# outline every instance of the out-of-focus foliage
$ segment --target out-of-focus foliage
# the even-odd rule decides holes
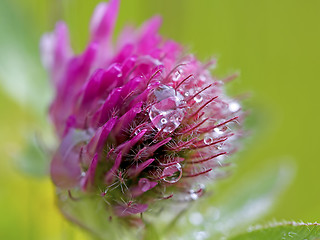
[[[272,226],[264,227],[259,228],[232,238],[229,240],[253,240],[260,239],[258,240],[280,239],[289,239],[296,240],[301,239],[316,240],[320,238],[320,228],[319,224],[315,223],[283,223],[279,223]]]
[[[227,191],[222,191],[218,194],[213,193],[210,199],[211,207],[206,203],[207,199],[199,199],[192,208],[187,210],[187,214],[179,219],[179,223],[172,228],[173,233],[185,239],[196,239],[201,236],[213,239],[219,239],[224,236],[235,235],[236,233],[245,231],[249,226],[253,224],[263,216],[266,216],[270,210],[274,202],[281,194],[291,180],[293,175],[292,166],[289,166],[287,162],[272,167],[261,169],[259,174],[255,173],[238,182],[233,184],[232,188]],[[186,229],[186,225],[191,225]]]
[[[317,148],[320,131],[317,125],[320,119],[318,93],[320,86],[318,79],[318,70],[320,51],[320,2],[316,0],[305,1],[299,0],[264,0],[260,1],[242,0],[205,0],[201,1],[167,0],[158,1],[142,0],[123,0],[121,5],[119,19],[116,32],[127,22],[137,24],[157,13],[161,14],[164,19],[162,34],[185,44],[203,60],[213,55],[218,56],[218,67],[216,71],[221,77],[240,70],[241,76],[229,85],[229,92],[236,95],[249,92],[253,95],[245,102],[251,113],[247,124],[254,140],[247,141],[245,149],[238,157],[238,166],[233,177],[215,187],[215,195],[209,201],[201,200],[205,205],[220,206],[219,195],[232,190],[232,186],[250,172],[260,172],[264,165],[278,165],[278,159],[289,158],[295,163],[297,171],[296,177],[288,190],[282,193],[274,209],[265,216],[264,221],[276,219],[292,219],[308,221],[316,221],[320,215],[320,196],[316,186],[320,165]],[[82,50],[88,38],[88,26],[89,18],[98,0],[0,0],[0,108],[1,112],[0,125],[0,149],[1,153],[0,168],[0,239],[85,239],[84,234],[74,227],[69,225],[59,214],[54,204],[54,190],[48,178],[36,179],[19,171],[16,160],[20,150],[26,147],[25,136],[35,131],[40,132],[45,131],[43,138],[50,139],[47,128],[46,107],[52,94],[39,58],[38,41],[43,32],[52,30],[55,22],[59,19],[65,20],[71,28],[72,44],[78,53]]]

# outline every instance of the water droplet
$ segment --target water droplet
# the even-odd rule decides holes
[[[173,80],[174,81],[178,81],[180,78],[183,72],[181,69],[176,71],[175,72],[173,75],[172,81]]]
[[[201,225],[203,221],[203,219],[202,214],[198,212],[193,212],[195,213],[191,213],[189,217],[189,219],[190,223],[196,226]]]
[[[199,103],[200,102],[204,99],[203,98],[200,94],[194,97],[195,102]]]
[[[192,200],[196,200],[203,195],[205,187],[205,185],[203,184],[198,184],[190,190],[189,191],[189,195],[190,193],[189,198]]]
[[[203,82],[207,81],[206,80],[206,79],[205,75],[201,74],[199,77],[199,80]]]
[[[188,91],[187,90],[184,94],[185,96],[189,96],[190,95]]]
[[[229,102],[229,110],[232,112],[237,112],[241,107],[239,103],[235,102],[231,102],[230,104]]]
[[[182,176],[182,169],[180,164],[178,163],[175,164],[170,166],[169,166],[165,168],[164,169],[162,173],[162,178],[165,182],[170,183],[175,183],[180,180],[180,179]]]
[[[221,135],[225,132],[223,131],[219,128],[215,128],[213,129],[216,134]]]
[[[154,95],[158,103],[153,104],[149,111],[149,115],[150,119],[155,127],[160,131],[162,128],[164,132],[171,132],[175,130],[180,124],[185,114],[185,110],[183,108],[179,108],[183,103],[183,98],[181,94],[176,92],[173,88],[163,85],[154,91]]]
[[[209,145],[213,142],[213,138],[211,137],[206,136],[204,139],[204,143],[207,145]]]
[[[82,172],[81,175],[83,177],[87,176],[86,175],[86,172]]]
[[[193,192],[191,193],[190,194],[190,198],[193,200],[197,200],[198,198],[198,194]]]
[[[168,122],[166,118],[162,118],[161,121],[162,124],[166,124]],[[172,118],[173,117],[169,118],[172,119]]]
[[[117,74],[117,77],[122,77],[122,72],[121,72]]]
[[[169,86],[163,85],[162,85],[158,87],[153,93],[158,103],[159,102],[167,98],[174,97],[176,97],[175,96],[179,98],[179,97],[183,98],[182,96],[176,93],[175,89]]]
[[[223,143],[220,143],[215,145],[216,149],[221,150],[223,147]]]

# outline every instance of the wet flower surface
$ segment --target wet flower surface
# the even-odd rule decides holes
[[[242,119],[241,107],[237,101],[226,96],[223,88],[224,82],[210,74],[210,68],[216,64],[214,60],[202,64],[195,56],[185,53],[183,47],[171,40],[165,40],[157,33],[162,21],[159,17],[152,18],[139,29],[125,28],[113,45],[112,36],[119,5],[119,0],[112,0],[108,3],[102,3],[97,6],[90,24],[91,39],[85,51],[79,55],[73,54],[70,46],[67,27],[63,22],[58,22],[54,32],[43,36],[41,41],[42,59],[49,72],[57,94],[50,108],[50,115],[61,143],[52,160],[51,167],[51,178],[59,191],[68,191],[71,199],[73,191],[89,196],[101,199],[111,214],[122,218],[133,217],[137,214],[152,210],[154,204],[163,201],[194,201],[205,193],[205,184],[221,176],[220,168],[228,165],[226,157],[237,149],[236,141],[241,134],[239,126]]]

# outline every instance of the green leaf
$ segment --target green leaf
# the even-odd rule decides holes
[[[22,5],[18,5],[11,1],[5,0],[0,2],[0,31],[2,34],[0,40],[0,87],[4,89],[9,96],[21,105],[38,114],[44,112],[52,96],[52,91],[50,88],[46,73],[40,61],[40,54],[38,48],[40,38],[39,29],[40,20],[36,23],[31,21],[29,12],[23,11]]]
[[[269,169],[258,170],[259,173],[251,176],[244,180],[236,182],[231,189],[212,196],[211,200],[205,199],[200,199],[188,213],[187,216],[181,217],[174,234],[181,236],[185,239],[217,239],[231,234],[236,234],[242,231],[262,217],[268,214],[273,204],[286,187],[292,178],[292,166],[287,164],[282,164]],[[211,206],[207,206],[209,202]]]
[[[115,216],[106,203],[100,195],[94,195],[89,196],[80,191],[74,190],[73,192],[67,191],[57,190],[57,204],[64,217],[90,235],[91,239],[99,240],[112,239],[130,240],[137,239],[143,239],[145,227],[141,224],[140,218],[119,218]],[[150,235],[153,231],[149,225]],[[159,239],[155,237],[154,239]]]
[[[157,231],[154,225],[150,223],[147,223],[145,227],[146,231],[145,229],[144,240],[161,240],[161,239],[158,232]]]
[[[255,239],[264,240],[276,239],[283,240],[287,239],[290,240],[320,240],[320,225],[317,223],[305,223],[287,222],[285,223],[278,223],[265,227],[256,227],[256,229],[246,233],[241,234],[234,237],[228,239],[231,240],[257,240]]]
[[[19,169],[23,171],[25,173],[32,176],[37,177],[44,177],[48,175],[49,170],[49,166],[51,158],[51,155],[47,149],[46,150],[44,146],[41,146],[41,141],[34,136],[35,137],[29,137],[26,141],[26,145],[24,148],[15,159],[16,159],[16,163]]]

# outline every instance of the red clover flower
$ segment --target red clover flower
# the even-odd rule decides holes
[[[102,3],[98,5],[93,15],[90,26],[90,41],[85,51],[79,55],[73,54],[69,42],[68,30],[64,22],[57,22],[55,32],[43,35],[41,42],[42,61],[49,72],[56,91],[55,97],[50,108],[50,116],[61,144],[53,156],[51,164],[51,178],[59,191],[69,191],[69,198],[75,192],[101,199],[112,216],[123,218],[139,218],[134,215],[148,211],[152,213],[152,207],[156,202],[167,201],[193,201],[203,195],[205,190],[204,184],[217,178],[221,173],[220,168],[229,164],[225,160],[228,155],[236,150],[236,140],[241,135],[240,126],[242,115],[241,107],[237,101],[226,96],[223,88],[224,82],[211,75],[209,69],[216,64],[214,60],[204,64],[193,56],[185,53],[183,47],[171,40],[165,40],[157,33],[161,23],[160,17],[153,17],[138,30],[125,28],[117,39],[115,45],[111,42],[120,0],[110,0],[110,3]]]

